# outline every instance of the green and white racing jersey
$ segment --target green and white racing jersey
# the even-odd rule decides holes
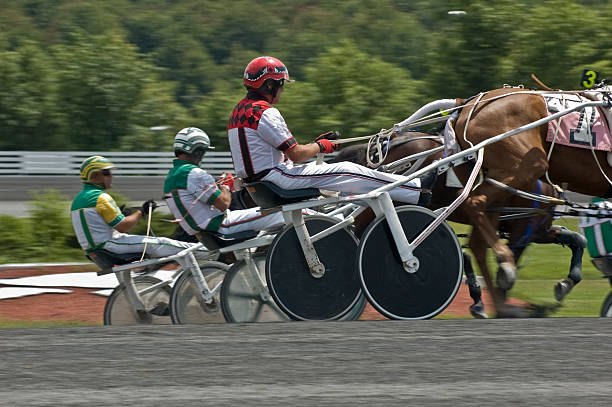
[[[190,162],[179,159],[175,159],[164,183],[164,198],[171,212],[179,222],[182,228],[191,235],[204,230],[213,232],[218,230],[227,213],[213,206],[214,202],[221,192],[212,176],[202,169]]]
[[[589,216],[588,214],[608,214],[612,213],[612,203],[600,198],[593,198],[592,202],[603,209],[599,210],[587,210],[587,215],[580,218],[579,226],[581,231],[587,239],[587,248],[592,258],[604,257],[612,254],[612,216],[606,218]]]
[[[123,220],[125,216],[121,212],[113,198],[100,187],[86,182],[81,192],[75,198],[72,203],[71,210],[71,217],[74,230],[80,245],[87,253],[103,247],[106,242],[112,238],[115,231],[113,227]]]

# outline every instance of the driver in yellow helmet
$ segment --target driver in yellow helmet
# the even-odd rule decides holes
[[[141,208],[126,216],[121,211],[113,199],[105,190],[111,187],[113,174],[111,170],[116,166],[104,157],[98,155],[86,158],[80,168],[80,176],[84,184],[82,191],[73,200],[71,208],[71,217],[74,230],[82,249],[88,253],[100,249],[104,249],[115,254],[134,253],[142,253],[146,246],[146,255],[150,258],[157,258],[172,255],[195,244],[175,240],[163,237],[156,237],[127,234],[141,218],[148,215],[149,209],[153,210],[156,206],[155,201],[149,200],[144,203]]]

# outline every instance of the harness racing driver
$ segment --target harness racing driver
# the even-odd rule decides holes
[[[269,181],[283,189],[320,188],[350,195],[367,193],[382,186],[403,179],[398,175],[379,172],[351,162],[326,163],[294,164],[305,162],[320,153],[333,153],[337,146],[330,140],[339,136],[338,132],[328,132],[317,137],[314,142],[302,145],[297,142],[288,128],[282,115],[273,105],[279,102],[280,97],[284,90],[284,84],[291,81],[287,68],[280,60],[269,56],[254,58],[245,68],[243,80],[248,94],[235,107],[230,117],[228,128],[229,143],[236,173],[247,183],[258,181]],[[415,179],[389,191],[391,199],[404,203],[425,205],[431,197],[430,189],[436,179],[436,172],[432,171],[421,179]]]
[[[71,217],[74,230],[82,249],[89,253],[99,249],[103,249],[116,254],[135,253],[141,253],[146,249],[146,256],[152,258],[158,258],[173,255],[193,245],[193,243],[183,242],[163,237],[155,237],[127,234],[141,218],[157,207],[155,201],[149,200],[143,203],[142,207],[128,215],[124,215],[111,196],[105,191],[111,187],[113,178],[112,169],[116,167],[109,160],[102,156],[97,155],[89,157],[82,162],[80,169],[80,176],[84,184],[82,190],[73,200],[71,208]]]

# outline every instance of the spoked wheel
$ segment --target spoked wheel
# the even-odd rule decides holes
[[[607,296],[602,305],[600,316],[603,317],[612,317],[612,292],[610,292]]]
[[[140,295],[145,306],[146,312],[138,312],[134,309],[129,301],[125,285],[121,284],[116,287],[108,298],[105,305],[104,312],[104,325],[125,325],[148,324],[172,324],[168,308],[170,301],[171,288],[167,285],[157,288],[150,292]],[[132,279],[138,292],[161,282],[163,280],[150,276],[139,276]]]
[[[319,279],[312,275],[308,266],[295,230],[293,226],[289,226],[279,233],[270,246],[266,262],[266,278],[270,292],[279,307],[293,319],[300,320],[337,320],[344,316],[356,306],[362,295],[357,274],[354,267],[354,257],[357,251],[357,240],[350,230],[343,228],[315,242],[314,247],[320,260],[325,267],[325,273]],[[311,236],[338,223],[338,220],[322,216],[305,217],[306,228]]]
[[[258,275],[254,277],[246,261],[236,262],[228,271],[221,289],[221,300],[222,310],[227,322],[277,322],[289,320],[289,318],[276,304],[268,291],[265,276],[266,253],[259,253],[252,256],[258,271]]]
[[[185,270],[177,280],[173,287],[170,299],[170,308],[172,321],[176,324],[196,324],[219,323],[226,322],[221,309],[220,294],[220,290],[215,293],[213,304],[206,304],[199,288],[191,272]],[[229,266],[225,264],[217,262],[206,262],[200,266],[203,275],[210,289],[214,289],[219,283],[223,281]]]
[[[463,268],[463,258],[460,245],[454,232],[445,221],[413,251],[419,262],[418,270],[414,273],[410,273],[405,270],[398,254],[394,240],[385,218],[380,216],[368,226],[360,243],[357,260],[362,287],[370,303],[382,314],[391,319],[422,319],[431,318],[443,311],[455,297],[461,281]],[[399,219],[408,240],[412,241],[437,216],[430,210],[415,206],[404,206],[396,208]]]

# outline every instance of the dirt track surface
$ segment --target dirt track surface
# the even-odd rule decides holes
[[[45,294],[0,300],[0,319],[7,320],[52,321],[67,321],[90,324],[102,324],[104,305],[107,298],[91,293],[97,289],[70,287],[54,287],[72,290],[71,294]],[[45,275],[59,273],[77,272],[80,268],[70,267],[38,267],[22,269],[1,270],[0,278],[14,278]],[[94,271],[94,268],[88,268],[88,271]]]
[[[8,329],[0,330],[2,396],[0,405],[15,406],[99,405],[120,406],[177,406],[444,406],[505,405],[536,406],[609,406],[612,394],[609,343],[612,336],[611,319],[556,319],[533,320],[489,320],[373,321],[312,323],[232,324],[181,326],[159,326]]]
[[[69,294],[43,294],[12,299],[0,300],[0,320],[55,321],[69,321],[88,324],[102,324],[104,306],[106,298],[91,293],[97,289],[67,287],[54,287],[68,289],[74,291]],[[466,284],[462,284],[456,297],[450,305],[441,315],[447,317],[464,317],[469,316],[468,306],[472,303]],[[50,267],[42,268],[37,268],[5,270],[0,271],[0,278],[14,278],[30,276],[36,276],[55,273],[76,272],[80,268],[68,267],[64,268],[58,267]],[[368,304],[360,320],[377,320],[386,319]],[[485,305],[489,311],[493,312],[492,301],[489,294],[485,291],[484,298]],[[510,303],[521,304],[521,301],[513,300]]]

